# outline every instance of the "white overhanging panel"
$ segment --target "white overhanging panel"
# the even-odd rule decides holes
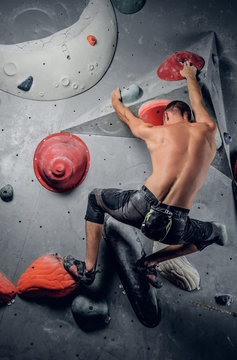
[[[29,99],[40,100],[54,100],[67,98],[78,94],[87,90],[97,83],[102,77],[108,68],[112,60],[116,46],[117,36],[117,25],[113,8],[109,0],[91,0],[76,23],[71,26],[45,38],[12,45],[0,45],[0,89],[15,95]],[[94,36],[97,40],[95,46],[91,45],[87,39],[89,35]]]

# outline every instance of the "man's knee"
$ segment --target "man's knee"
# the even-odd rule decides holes
[[[87,210],[86,214],[85,219],[86,220],[102,224],[104,221],[104,212],[99,205],[97,200],[101,193],[101,189],[96,188],[90,192],[88,196],[88,201]]]

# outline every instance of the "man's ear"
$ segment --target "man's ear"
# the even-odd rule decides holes
[[[164,121],[167,122],[169,121],[169,115],[167,111],[165,111],[164,114]]]

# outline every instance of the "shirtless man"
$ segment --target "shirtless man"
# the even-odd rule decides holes
[[[145,234],[153,240],[158,240],[169,245],[163,249],[139,260],[136,265],[137,271],[145,275],[150,283],[156,287],[160,287],[155,266],[160,262],[202,250],[207,246],[214,243],[224,245],[226,238],[225,226],[220,224],[190,219],[188,215],[196,194],[203,184],[210,165],[216,154],[215,134],[217,126],[203,105],[201,91],[196,78],[197,69],[187,61],[180,72],[182,76],[186,78],[191,106],[195,117],[195,122],[191,122],[191,112],[189,107],[186,103],[179,101],[174,101],[169,104],[164,111],[163,126],[155,126],[147,123],[133,115],[131,111],[121,103],[120,89],[116,89],[112,94],[112,104],[120,120],[127,124],[134,136],[145,141],[151,156],[153,171],[140,190],[123,191],[119,189],[95,189],[89,194],[86,218],[86,255],[85,262],[77,260],[69,255],[64,258],[64,265],[67,270],[83,283],[88,285],[92,283],[94,279],[100,240],[102,236],[105,212],[122,222],[142,229]]]

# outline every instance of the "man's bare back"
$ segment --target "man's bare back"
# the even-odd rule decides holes
[[[184,208],[190,209],[192,205],[195,195],[202,185],[205,179],[209,167],[216,153],[216,146],[214,134],[206,124],[181,122],[169,125],[164,125],[159,129],[150,128],[150,134],[145,141],[151,156],[153,170],[152,174],[145,183],[145,186],[163,203]]]
[[[112,103],[120,119],[128,125],[135,136],[145,141],[150,152],[153,169],[152,175],[145,181],[145,186],[156,196],[158,200],[168,205],[177,206],[183,208],[190,209],[194,200],[196,194],[204,182],[208,169],[216,153],[215,135],[216,131],[216,124],[208,113],[203,104],[201,91],[196,79],[196,68],[188,63],[184,63],[184,68],[180,73],[186,78],[189,91],[189,97],[196,122],[192,123],[185,112],[182,116],[178,110],[167,110],[164,114],[164,124],[161,126],[155,126],[145,123],[140,119],[136,117],[125,107],[120,102],[120,92],[118,88],[112,95]]]

